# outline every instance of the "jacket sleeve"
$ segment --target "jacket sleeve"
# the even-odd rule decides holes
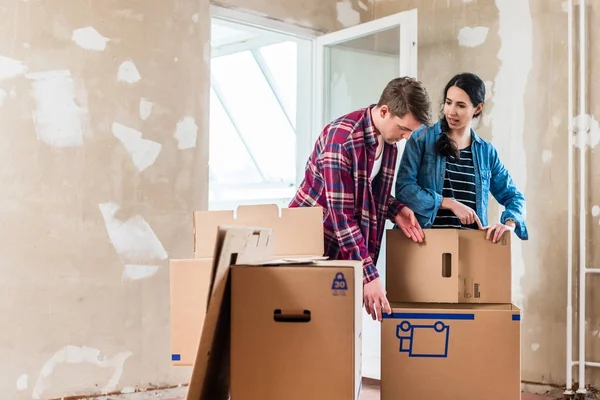
[[[427,127],[422,127],[411,134],[411,137],[407,140],[398,171],[395,188],[395,197],[415,213],[420,215],[427,219],[431,224],[434,221],[442,202],[442,196],[433,190],[419,186],[417,179],[425,149],[425,136],[427,133]]]
[[[338,241],[342,258],[348,260],[360,260],[363,264],[363,283],[367,283],[379,277],[377,269],[368,251],[367,245],[355,218],[354,180],[352,174],[352,159],[345,143],[341,144],[327,142],[324,146],[323,151],[318,159],[326,193],[327,212],[330,214],[335,235]]]
[[[528,240],[528,232],[525,220],[526,214],[526,202],[524,196],[514,183],[511,176],[500,159],[496,149],[493,148],[491,156],[491,165],[490,192],[494,197],[505,209],[502,213],[500,222],[504,224],[509,218],[516,222],[515,233],[521,240]]]

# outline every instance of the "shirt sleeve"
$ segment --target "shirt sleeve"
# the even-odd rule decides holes
[[[373,261],[369,254],[367,246],[354,216],[355,212],[354,189],[355,185],[352,173],[352,159],[345,143],[336,143],[326,142],[319,160],[326,196],[327,210],[331,218],[334,231],[339,244],[342,258],[348,260],[357,260],[363,262],[363,283],[367,283],[379,277],[379,274]]]
[[[390,195],[389,197],[388,204],[388,210],[387,217],[391,222],[395,223],[395,218],[400,211],[406,206],[394,197]]]

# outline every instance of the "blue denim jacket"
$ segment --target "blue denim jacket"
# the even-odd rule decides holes
[[[441,135],[441,128],[439,122],[430,127],[423,126],[414,132],[406,143],[397,175],[395,191],[395,197],[414,211],[416,217],[422,228],[431,228],[442,201],[442,193],[445,176],[446,158],[435,153],[435,143]],[[492,144],[477,136],[475,132],[471,129],[472,141],[472,151],[475,168],[476,196],[476,212],[483,226],[488,225],[488,210],[489,192],[505,208],[501,216],[500,222],[505,223],[509,218],[516,222],[515,234],[522,240],[528,240],[528,233],[525,221],[526,207],[524,196],[515,185],[508,171],[501,161],[496,150]]]

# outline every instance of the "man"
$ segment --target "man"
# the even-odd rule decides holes
[[[391,196],[398,150],[396,144],[402,139],[408,139],[412,132],[423,124],[430,125],[430,101],[426,90],[420,82],[408,77],[401,77],[390,81],[383,91],[377,104],[349,113],[328,124],[321,133],[306,166],[304,179],[289,207],[320,206],[324,208],[324,225],[325,255],[332,259],[359,260],[363,262],[364,305],[373,320],[382,320],[382,310],[391,313],[385,290],[376,267],[386,220],[390,220],[398,225],[406,235],[416,242],[423,241],[423,232],[416,220],[413,212]]]

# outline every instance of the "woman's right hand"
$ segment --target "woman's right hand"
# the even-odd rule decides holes
[[[463,225],[469,225],[477,222],[479,229],[483,229],[481,222],[476,213],[473,209],[455,200],[452,200],[451,206],[450,210],[457,216]]]

